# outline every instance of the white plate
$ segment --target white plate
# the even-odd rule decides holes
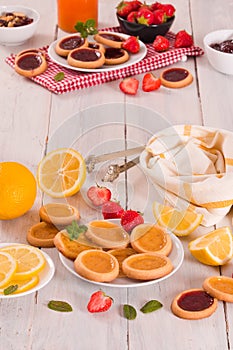
[[[68,69],[71,69],[76,71],[85,72],[89,72],[93,73],[100,72],[106,72],[120,69],[128,67],[142,60],[145,56],[147,52],[147,48],[143,42],[139,41],[140,45],[140,49],[139,53],[130,55],[130,59],[126,62],[121,64],[115,65],[109,65],[105,66],[105,65],[100,68],[96,69],[92,69],[78,68],[70,66],[67,62],[66,58],[60,56],[56,53],[55,48],[57,42],[62,39],[61,38],[51,43],[48,49],[48,54],[51,59],[56,63]],[[121,37],[127,38],[130,36],[125,34],[120,33]],[[110,34],[117,34],[119,33],[111,32],[107,32]],[[91,43],[95,40],[89,39]],[[76,34],[73,35],[77,35],[77,32]]]
[[[102,286],[113,287],[135,287],[146,286],[154,284],[162,281],[170,277],[177,272],[181,265],[183,261],[184,256],[184,252],[183,247],[179,239],[175,235],[171,234],[173,245],[172,251],[169,257],[174,267],[173,271],[169,274],[161,278],[156,279],[148,281],[140,281],[127,278],[118,278],[111,282],[112,283],[97,282],[89,280],[81,276],[75,271],[74,266],[74,262],[71,260],[64,257],[60,252],[59,255],[60,259],[65,268],[77,277],[81,279],[90,283]]]
[[[46,260],[46,264],[45,267],[39,274],[39,283],[34,287],[27,291],[20,293],[16,294],[12,294],[6,295],[0,294],[0,298],[4,299],[7,298],[12,298],[24,296],[35,292],[39,290],[45,286],[49,283],[53,276],[55,271],[55,267],[53,262],[49,255],[42,251],[41,252]],[[21,245],[17,243],[0,243],[0,248],[8,246],[17,245]]]

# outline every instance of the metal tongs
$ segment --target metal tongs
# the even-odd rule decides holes
[[[110,153],[97,156],[92,155],[88,156],[85,160],[86,166],[88,173],[90,173],[95,169],[95,165],[102,162],[116,159],[120,157],[125,157],[137,154],[141,152],[145,149],[145,146],[141,146],[129,149]],[[121,173],[129,169],[139,163],[139,156],[136,157],[136,158],[121,165],[115,164],[110,164],[107,169],[106,173],[101,181],[106,182],[113,182],[120,174]]]

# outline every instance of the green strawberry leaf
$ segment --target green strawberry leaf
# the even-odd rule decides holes
[[[79,224],[75,221],[72,221],[72,224],[68,226],[65,228],[68,233],[70,240],[74,240],[78,239],[79,235],[82,233],[87,231],[87,226],[83,225],[77,225]]]
[[[163,306],[159,301],[155,300],[152,300],[148,302],[139,310],[144,313],[149,313],[155,311],[159,309]]]

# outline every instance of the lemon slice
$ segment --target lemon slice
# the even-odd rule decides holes
[[[24,280],[18,280],[14,278],[9,281],[4,287],[0,289],[0,294],[4,294],[4,289],[12,285],[17,285],[18,287],[14,293],[12,294],[17,294],[25,292],[31,289],[36,286],[39,282],[39,278],[38,275],[36,275]]]
[[[0,287],[5,286],[14,274],[16,270],[17,266],[17,264],[15,260],[11,255],[6,252],[4,252],[0,251]]]
[[[53,151],[49,153],[43,158],[39,164],[37,172],[37,176],[39,187],[46,193],[52,197],[59,198],[71,196],[78,192],[82,186],[86,178],[86,167],[85,162],[81,154],[75,150],[68,148],[62,148]]]
[[[182,211],[177,210],[172,207],[163,205],[155,201],[152,208],[154,216],[158,224],[171,230],[175,235],[180,236],[186,236],[193,232],[201,223],[204,215],[196,213],[194,210],[189,209]]]
[[[233,256],[233,245],[232,247],[233,242],[232,233],[229,227],[226,226],[215,230],[190,242],[189,245],[189,249],[192,255],[198,260],[204,264],[215,266],[222,265],[226,264]]]
[[[14,274],[14,279],[23,280],[27,279],[37,274],[45,267],[46,261],[43,255],[38,248],[33,247],[28,245],[19,244],[17,245],[13,245],[4,247],[0,249],[0,253],[4,252],[7,253],[13,257],[17,264],[16,270]]]

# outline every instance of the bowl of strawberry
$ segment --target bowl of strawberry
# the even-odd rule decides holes
[[[117,6],[117,11],[116,13],[119,24],[122,31],[123,32],[129,35],[135,36],[145,43],[152,43],[158,34],[164,36],[170,29],[175,19],[175,7],[171,4],[163,4],[159,2],[155,2],[151,4],[142,3],[138,0],[128,1],[122,0]]]

